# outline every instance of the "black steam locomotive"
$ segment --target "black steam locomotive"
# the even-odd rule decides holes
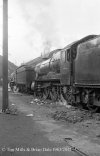
[[[22,91],[26,91],[31,90],[37,96],[48,98],[55,100],[57,100],[62,96],[65,98],[68,104],[82,103],[84,107],[85,106],[92,110],[97,110],[100,105],[100,36],[93,35],[89,35],[65,47],[65,48],[54,51],[50,57],[44,61],[45,60],[42,60],[34,65],[30,67],[30,66],[25,65],[18,68],[17,69],[15,73],[16,77],[15,79],[17,87]]]

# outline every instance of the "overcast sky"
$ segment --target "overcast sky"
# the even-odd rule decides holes
[[[46,51],[52,50],[58,48],[62,48],[68,44],[87,35],[92,34],[100,34],[100,0],[8,0],[9,18],[9,23],[8,21],[9,27],[9,60],[15,63],[15,64],[19,65],[24,62],[26,62],[35,58],[41,55],[41,52]],[[2,1],[0,0],[0,55],[2,51]]]

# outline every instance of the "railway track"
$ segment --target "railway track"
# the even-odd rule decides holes
[[[66,144],[72,149],[70,150],[76,153],[80,156],[90,156],[80,150],[74,146],[70,145],[66,138],[63,140],[68,143]]]

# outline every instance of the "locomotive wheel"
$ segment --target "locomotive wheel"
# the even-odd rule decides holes
[[[51,100],[56,101],[57,101],[58,97],[57,91],[55,87],[54,86],[51,90],[50,94]]]
[[[97,112],[98,108],[99,107],[94,105],[88,104],[87,107],[91,112]]]
[[[67,87],[63,87],[62,90],[62,94],[65,100],[67,101],[68,99],[67,91]]]
[[[48,88],[45,88],[43,92],[43,98],[44,100],[48,98],[50,93]]]
[[[43,99],[46,100],[48,96],[47,95],[44,91],[43,93]]]
[[[92,112],[97,112],[97,111],[99,107],[94,105],[95,99],[94,101],[93,93],[89,93],[88,96],[87,108]]]
[[[44,95],[44,90],[42,89],[40,90],[38,90],[38,98],[41,99],[43,99],[41,98],[47,99],[45,98],[44,97],[45,93]]]
[[[19,92],[19,89],[16,85],[16,90],[14,91]]]
[[[41,92],[38,92],[38,97],[40,100],[43,96]]]
[[[98,108],[95,104],[94,106],[95,100],[93,94],[94,93],[88,90],[83,90],[81,93],[81,101],[80,99],[81,103],[81,106],[82,104],[83,108],[90,110],[92,112],[96,112],[97,111],[99,107]]]
[[[64,98],[67,102],[68,104],[72,105],[74,101],[74,98],[72,94],[72,88],[70,87],[65,87],[65,85],[62,89],[62,94]]]

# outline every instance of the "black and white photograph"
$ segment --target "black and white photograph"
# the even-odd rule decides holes
[[[100,156],[100,0],[0,0],[0,156]]]

